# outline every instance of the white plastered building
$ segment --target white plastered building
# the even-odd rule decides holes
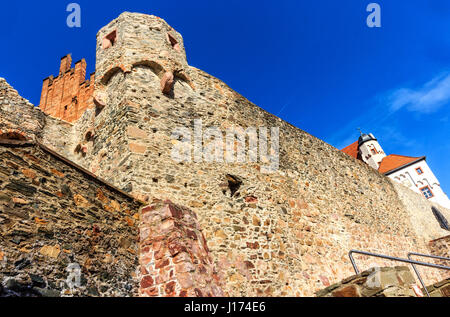
[[[450,201],[448,197],[441,188],[440,183],[426,162],[426,157],[412,157],[392,154],[387,156],[373,134],[361,134],[358,140],[354,143],[341,150],[343,152],[366,163],[373,168],[378,170],[379,172],[400,183],[423,196],[433,202],[450,209]]]

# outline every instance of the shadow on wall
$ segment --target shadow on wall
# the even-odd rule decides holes
[[[447,220],[443,215],[437,208],[433,206],[432,209],[433,214],[438,222],[441,228],[445,230],[450,231],[450,229],[449,224]]]

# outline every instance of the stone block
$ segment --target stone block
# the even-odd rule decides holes
[[[335,297],[361,297],[361,295],[357,286],[353,285],[349,285],[338,289],[332,292],[332,296]]]
[[[132,153],[143,154],[145,154],[147,147],[145,145],[133,143],[129,143],[129,148]]]

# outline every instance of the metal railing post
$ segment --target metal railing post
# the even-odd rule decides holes
[[[348,253],[351,262],[356,274],[360,273],[355,261],[353,257],[353,253],[369,256],[377,257],[393,261],[396,261],[406,263],[413,265],[414,270],[429,298],[430,296],[422,279],[419,273],[414,265],[419,265],[429,267],[446,270],[450,270],[450,267],[447,266],[434,264],[426,262],[417,261],[410,259],[410,255],[424,256],[427,257],[445,260],[450,260],[450,259],[442,257],[426,255],[421,254],[417,253],[408,253],[408,259],[406,259],[379,254],[363,251],[356,250],[352,250]]]
[[[417,253],[411,252],[407,254],[408,259],[412,260],[411,257],[412,256],[414,255],[415,256],[425,257],[443,260],[450,261],[450,258],[443,257],[432,255],[428,255]],[[419,272],[415,265],[416,264],[411,264],[423,287],[428,297],[430,297],[430,295],[424,282],[423,281]]]

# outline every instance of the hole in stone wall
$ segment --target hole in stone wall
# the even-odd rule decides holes
[[[176,51],[180,51],[180,46],[178,42],[171,34],[167,34],[168,36],[169,43],[171,44],[172,48],[176,50]]]
[[[239,177],[232,175],[228,174],[227,173],[226,178],[228,182],[228,187],[231,193],[231,197],[234,196],[239,189],[243,182],[242,181]]]
[[[94,138],[94,133],[92,131],[88,131],[85,135],[85,140],[88,142],[93,140]]]
[[[85,157],[86,156],[88,151],[88,147],[85,145],[84,144],[81,148],[81,153],[82,157]]]
[[[95,107],[95,116],[98,116],[100,114],[104,107],[101,106],[96,104]]]
[[[104,37],[102,44],[103,49],[106,49],[112,47],[116,42],[117,37],[117,33],[115,29],[114,31],[111,32],[111,33]]]

